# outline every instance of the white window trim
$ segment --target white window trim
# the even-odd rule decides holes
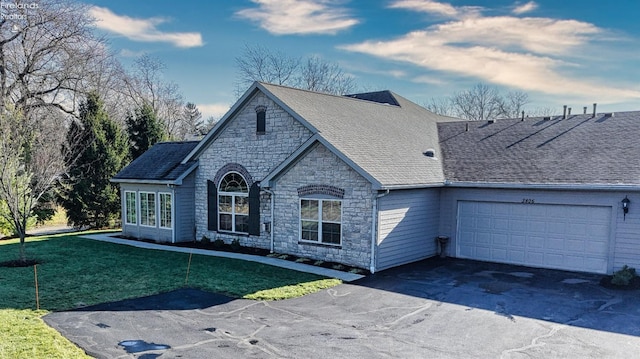
[[[222,178],[218,184],[218,190],[217,194],[216,203],[218,211],[217,216],[218,232],[227,233],[241,234],[245,235],[249,233],[247,232],[235,231],[236,225],[236,216],[235,207],[236,197],[242,197],[247,198],[247,203],[248,201],[249,193],[231,192],[220,191],[220,186],[222,182],[226,176],[232,173],[239,175],[247,185],[247,190],[249,190],[248,183],[243,175],[235,171],[231,171],[224,174]],[[220,196],[230,196],[232,199],[231,208],[231,212],[226,212],[220,211]],[[225,230],[221,229],[221,219],[220,221],[221,214],[227,214],[231,215],[232,225],[232,230]],[[249,214],[238,214],[249,217]]]
[[[140,204],[139,205],[140,210],[139,217],[139,226],[143,227],[152,228],[157,228],[159,224],[158,221],[158,209],[159,205],[157,197],[157,192],[143,191],[139,191],[139,195],[138,196]],[[142,222],[142,218],[143,214],[141,209],[142,207],[142,195],[145,194],[153,194],[154,196],[154,225],[143,224]],[[149,218],[150,218],[148,215],[148,211],[144,215]]]
[[[298,238],[300,243],[307,243],[325,246],[340,247],[342,246],[343,232],[343,228],[344,228],[342,219],[343,217],[343,206],[344,202],[342,199],[332,198],[325,198],[305,197],[299,199],[298,217],[299,219],[299,234]],[[339,243],[324,243],[322,240],[322,224],[325,223],[322,219],[322,201],[333,201],[340,202],[340,222],[326,221],[327,223],[340,224],[340,239]],[[318,201],[318,241],[307,240],[302,238],[302,203],[301,205],[302,200],[313,200]]]
[[[139,223],[138,216],[139,212],[138,205],[138,196],[137,191],[132,191],[126,190],[124,191],[125,195],[124,204],[125,210],[124,217],[124,221],[126,225],[136,225]],[[126,196],[130,193],[134,194],[133,195],[134,201],[135,222],[129,222],[128,209],[129,209],[128,202],[128,196]]]
[[[173,200],[174,202],[173,194],[170,192],[157,192],[158,200],[158,207],[157,216],[158,221],[157,221],[159,228],[166,229],[173,229],[174,220],[173,213],[174,205]],[[171,221],[170,220],[171,226],[162,226],[164,210],[161,205],[162,205],[162,196],[170,196],[170,206],[171,210],[170,210],[169,214]]]

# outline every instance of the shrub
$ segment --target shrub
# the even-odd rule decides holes
[[[210,238],[204,235],[203,235],[201,239],[201,243],[204,244],[209,244],[211,242]]]
[[[223,248],[225,246],[225,242],[221,239],[217,239],[212,242],[212,246],[215,248]]]
[[[620,286],[628,286],[632,279],[636,277],[636,273],[635,268],[628,267],[627,265],[624,265],[623,268],[615,272],[614,273],[610,283]]]
[[[235,240],[234,238],[230,245],[231,249],[235,251],[237,251],[241,249],[242,247],[241,243],[240,245],[240,241],[237,237]]]

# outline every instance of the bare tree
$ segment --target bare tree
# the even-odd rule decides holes
[[[529,101],[528,94],[518,91],[507,92],[504,96],[496,87],[492,87],[485,84],[477,84],[467,90],[458,92],[449,97],[441,99],[432,99],[424,106],[431,111],[443,115],[457,117],[468,120],[486,120],[500,118],[512,118],[519,117],[524,107]]]
[[[502,100],[498,91],[495,87],[491,87],[484,84],[477,84],[470,89],[456,93],[452,97],[452,102],[457,116],[463,118],[471,120],[482,120],[493,119],[501,116],[503,107]]]
[[[31,109],[41,107],[52,107],[70,114],[75,113],[77,103],[76,99],[79,94],[85,93],[86,79],[98,69],[93,65],[105,57],[106,52],[101,39],[95,37],[91,28],[93,20],[87,16],[87,5],[61,0],[35,0],[31,2],[37,5],[37,9],[26,7],[11,8],[12,14],[22,20],[16,21],[3,16],[0,20],[0,104],[13,103],[27,115]]]
[[[511,91],[506,94],[502,99],[502,116],[508,118],[515,118],[520,117],[525,105],[529,103],[529,98],[527,93],[520,91]]]
[[[64,158],[60,153],[58,137],[65,137],[61,133],[61,127],[55,124],[59,121],[50,119],[45,120],[34,115],[42,116],[53,115],[60,112],[31,111],[32,117],[28,118],[21,112],[10,105],[5,105],[0,115],[0,198],[7,204],[7,211],[2,213],[18,235],[20,239],[20,253],[19,260],[24,262],[26,258],[25,247],[25,239],[28,221],[39,201],[50,189],[66,169]]]
[[[357,88],[353,77],[344,73],[338,64],[325,61],[317,56],[310,56],[306,61],[298,79],[298,87],[309,90],[340,95],[352,92]]]
[[[266,47],[258,45],[254,46],[245,45],[242,56],[235,59],[238,70],[239,81],[242,86],[246,87],[255,81],[259,81],[281,85],[292,85],[292,81],[300,66],[300,59],[292,57],[278,51],[273,51]]]
[[[432,112],[445,116],[449,116],[453,117],[457,115],[456,114],[450,97],[442,98],[432,98],[422,106]]]
[[[274,51],[262,46],[250,46],[246,45],[242,55],[235,58],[238,72],[238,87],[235,95],[240,95],[252,82],[258,81],[283,85],[309,90],[337,94],[344,94],[352,92],[356,89],[355,79],[343,71],[338,64],[326,61],[318,56],[311,56],[303,60],[288,55],[278,51]]]
[[[93,20],[88,16],[87,5],[67,0],[31,0],[28,6],[17,6],[3,9],[3,15],[0,21],[0,200],[6,202],[8,219],[21,239],[20,258],[25,260],[24,243],[27,221],[33,214],[38,203],[51,189],[66,171],[65,154],[61,152],[70,115],[77,116],[79,103],[92,88],[102,87],[109,74],[106,70],[114,61],[101,38],[95,36],[92,28]]]
[[[134,106],[128,110],[130,111],[141,108],[146,105],[151,107],[156,115],[163,123],[165,132],[172,138],[182,138],[181,133],[185,132],[183,128],[184,124],[183,117],[184,100],[177,83],[164,81],[163,74],[166,66],[158,59],[145,54],[137,59],[131,73],[122,72],[122,76],[129,102]]]

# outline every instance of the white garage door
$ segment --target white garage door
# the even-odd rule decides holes
[[[606,273],[609,244],[611,207],[562,205],[506,203],[459,201],[458,207],[457,257],[523,265],[535,267],[602,273]]]

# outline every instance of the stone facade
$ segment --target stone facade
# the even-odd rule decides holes
[[[275,252],[292,254],[314,259],[341,263],[368,269],[370,264],[373,192],[371,184],[325,147],[318,144],[277,180],[277,184],[274,189],[275,203],[274,248]],[[342,200],[342,245],[336,246],[300,242],[300,198],[325,198]],[[316,193],[311,193],[310,188],[317,188]],[[343,195],[342,199],[337,194]]]
[[[314,259],[337,262],[368,269],[370,262],[370,255],[372,216],[372,185],[322,145],[317,145],[277,180],[275,188],[275,217],[272,222],[270,194],[263,190],[260,197],[260,222],[271,226],[262,226],[260,236],[216,232],[207,229],[207,180],[217,184],[227,171],[234,171],[243,175],[249,183],[260,181],[286,159],[307,140],[313,135],[310,131],[262,93],[257,93],[225,126],[200,156],[196,177],[195,204],[196,226],[196,239],[200,241],[204,235],[212,240],[221,239],[228,243],[238,238],[241,245],[262,248],[270,248],[271,235],[269,229],[274,231],[274,252],[292,254]],[[336,198],[342,200],[342,245],[336,246],[300,242],[300,196],[307,198]],[[266,132],[256,133],[256,114],[258,110],[266,110]]]
[[[261,93],[257,93],[225,126],[199,158],[199,166],[197,171],[195,196],[196,230],[196,239],[200,240],[204,235],[213,240],[219,238],[228,242],[239,238],[241,245],[262,248],[270,248],[270,234],[262,228],[260,236],[218,233],[207,229],[207,180],[213,181],[221,179],[220,169],[225,168],[247,174],[252,178],[246,178],[249,182],[260,181],[308,139],[312,133],[280,107]],[[261,197],[261,223],[271,223],[269,194],[263,193]],[[266,132],[256,133],[256,110],[266,110]]]

